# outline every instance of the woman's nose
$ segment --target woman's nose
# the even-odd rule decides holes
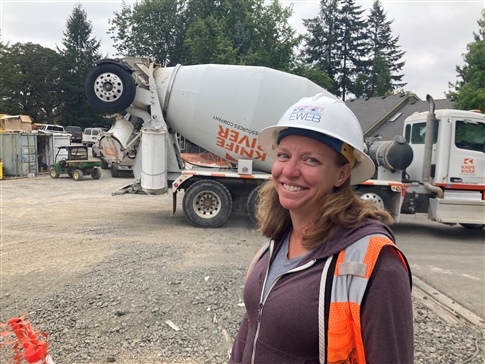
[[[299,177],[301,173],[300,168],[298,161],[294,160],[295,159],[290,159],[285,165],[282,172],[287,177],[293,178],[298,177]]]

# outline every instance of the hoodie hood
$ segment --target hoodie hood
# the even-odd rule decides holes
[[[336,254],[343,250],[356,241],[366,236],[371,235],[380,234],[386,236],[394,242],[395,241],[395,237],[391,229],[381,221],[373,219],[367,218],[360,224],[354,228],[349,229],[338,225],[335,230],[327,242],[313,249],[310,253],[306,255],[299,265],[301,265],[313,259],[318,259],[327,258]],[[278,250],[281,243],[279,240],[278,245]]]

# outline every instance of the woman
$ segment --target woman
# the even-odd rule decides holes
[[[268,238],[250,266],[244,291],[246,312],[234,343],[229,363],[281,364],[286,363],[374,363],[393,364],[413,362],[413,331],[410,271],[405,259],[395,246],[393,233],[381,220],[391,222],[391,217],[387,212],[361,200],[352,190],[351,185],[361,183],[374,175],[374,164],[363,152],[363,136],[359,122],[343,102],[318,93],[314,98],[304,98],[294,105],[282,116],[277,125],[264,129],[259,136],[260,147],[274,159],[272,171],[273,179],[264,186],[260,194],[258,217],[262,234]]]

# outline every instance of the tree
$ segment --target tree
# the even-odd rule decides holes
[[[239,64],[243,63],[242,58],[252,53],[253,32],[252,15],[254,13],[257,0],[229,0],[221,1],[189,0],[185,19],[190,23],[184,43],[189,50],[190,58],[185,60],[187,64],[208,63],[218,63]],[[200,61],[205,58],[205,62]]]
[[[84,127],[96,124],[103,124],[105,119],[103,115],[88,103],[84,90],[84,82],[86,76],[97,60],[101,58],[101,54],[99,52],[100,42],[91,36],[92,30],[91,22],[87,20],[87,15],[79,3],[74,8],[66,23],[66,29],[63,33],[62,43],[63,49],[57,48],[63,59],[62,78],[62,94],[63,106],[61,124],[66,125],[75,125]]]
[[[250,53],[241,57],[241,63],[259,66],[264,66],[279,70],[288,72],[295,67],[295,49],[300,44],[302,37],[296,35],[296,31],[290,26],[288,22],[293,12],[292,6],[286,7],[282,7],[279,1],[276,0],[265,6],[263,1],[257,2],[252,15],[252,34]]]
[[[323,88],[327,90],[332,90],[334,87],[334,83],[330,77],[324,72],[317,67],[313,66],[309,66],[305,64],[299,64],[296,68],[292,70],[292,73],[306,78],[310,80]]]
[[[340,55],[341,63],[339,75],[337,79],[338,84],[341,91],[343,101],[347,93],[353,93],[354,81],[360,73],[368,67],[369,63],[366,59],[368,52],[369,46],[365,32],[366,22],[361,18],[363,11],[360,6],[356,6],[354,0],[343,0],[341,12],[341,20],[342,24],[341,33],[341,50]]]
[[[475,40],[467,45],[467,53],[463,55],[464,59],[465,65],[461,67],[457,65],[456,70],[461,79],[454,84],[449,83],[449,87],[455,89],[455,91],[451,91],[445,96],[455,99],[454,107],[458,109],[478,109],[485,110],[485,10],[483,10],[481,19],[477,21],[479,25],[479,29],[478,33],[473,33]]]
[[[204,64],[208,63],[223,64],[236,64],[237,60],[237,53],[238,49],[233,48],[233,44],[232,40],[229,36],[226,22],[224,18],[217,18],[213,15],[209,15],[204,19],[196,19],[188,31],[185,43],[189,50],[190,58],[188,62],[194,64]]]
[[[29,115],[35,123],[55,123],[59,118],[61,101],[60,97],[61,92],[60,83],[61,76],[59,68],[62,63],[61,57],[54,50],[31,43],[17,43],[11,46],[2,44],[1,55],[1,87],[0,91],[1,107],[0,113]]]
[[[16,83],[13,79],[17,77],[17,75],[14,71],[14,66],[12,62],[12,58],[10,57],[9,44],[10,43],[4,44],[0,38],[0,113],[10,113],[6,111],[9,109],[9,97],[11,94],[12,85]]]
[[[394,20],[388,21],[381,4],[379,0],[375,0],[371,9],[367,22],[367,35],[371,42],[370,59],[373,65],[367,74],[368,78],[368,83],[366,87],[368,97],[377,96],[382,96],[389,92],[396,90],[407,85],[401,81],[404,74],[399,74],[406,62],[400,60],[404,56],[405,52],[400,50],[398,43],[400,36],[392,37],[391,26]],[[376,82],[380,79],[379,74],[382,70],[384,66],[390,73],[391,83],[388,90],[380,90],[380,92],[376,92],[377,87]],[[387,64],[387,68],[382,63],[381,56]],[[375,65],[379,69],[374,69]]]
[[[369,47],[364,30],[367,23],[362,18],[363,9],[355,4],[354,0],[321,0],[319,13],[315,18],[303,20],[308,32],[305,37],[305,44],[302,53],[304,59],[309,63],[325,72],[334,82],[334,86],[331,92],[344,99],[348,93],[353,93],[354,83],[359,74],[365,70],[369,63],[366,59]]]
[[[384,57],[380,51],[378,51],[376,56],[373,60],[370,70],[371,70],[370,76],[364,73],[359,74],[355,82],[353,90],[356,97],[363,97],[384,96],[390,94],[392,91],[392,77],[387,63]]]
[[[303,23],[307,29],[307,33],[304,37],[304,47],[302,53],[303,62],[317,68],[327,74],[331,80],[336,80],[339,67],[339,35],[338,30],[340,27],[340,20],[338,14],[338,0],[321,0],[319,14],[314,18],[308,19],[304,19]],[[338,85],[334,85],[329,91],[339,96]]]
[[[181,63],[187,56],[187,51],[183,43],[189,23],[185,12],[186,0],[142,0],[135,3],[132,8],[123,1],[122,10],[114,13],[114,18],[109,20],[109,33],[114,42],[114,46],[122,56],[149,57],[162,65],[171,66]]]

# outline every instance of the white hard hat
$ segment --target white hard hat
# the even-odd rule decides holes
[[[375,171],[374,163],[364,152],[364,142],[362,128],[356,117],[343,101],[329,97],[324,94],[318,94],[313,97],[303,98],[286,111],[275,126],[266,127],[259,134],[258,140],[261,147],[274,160],[276,156],[276,149],[282,137],[293,134],[312,137],[328,145],[338,152],[343,154],[349,161],[352,166],[351,183],[353,185],[363,182],[371,178]]]

